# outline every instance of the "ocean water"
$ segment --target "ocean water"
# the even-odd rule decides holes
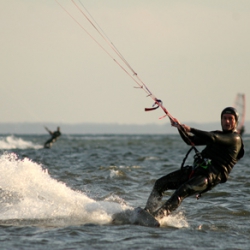
[[[140,206],[144,206],[156,179],[179,168],[186,153],[189,148],[177,135],[69,135],[63,134],[50,149],[43,149],[43,144],[49,137],[45,135],[0,135],[0,243],[1,249],[175,249],[249,249],[250,245],[250,155],[249,150],[250,138],[247,134],[243,137],[245,145],[245,157],[235,166],[227,183],[218,186],[206,193],[198,200],[194,197],[186,198],[176,212],[161,221],[161,227],[157,228],[128,224],[112,224],[112,214]],[[173,191],[166,191],[164,201],[170,196]],[[192,162],[192,154],[187,160],[187,164]]]

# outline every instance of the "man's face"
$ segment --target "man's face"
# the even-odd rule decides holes
[[[236,119],[235,121],[235,116],[232,114],[224,114],[222,115],[221,124],[223,131],[230,131],[235,129],[237,124]]]

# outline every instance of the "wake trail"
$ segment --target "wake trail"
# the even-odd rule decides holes
[[[24,140],[21,138],[16,137],[12,135],[11,136],[1,137],[0,138],[0,150],[18,149],[26,149],[30,148],[35,149],[39,149],[43,148],[43,146],[38,144],[32,143],[34,142]]]

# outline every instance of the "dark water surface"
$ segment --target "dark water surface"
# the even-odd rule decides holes
[[[135,225],[112,225],[112,215],[123,210],[144,205],[156,179],[180,167],[182,161],[189,147],[182,142],[178,135],[64,135],[55,143],[51,149],[43,149],[42,145],[49,137],[44,135],[22,135],[11,136],[1,135],[0,142],[0,249],[250,249],[250,180],[250,155],[249,150],[250,138],[247,134],[243,137],[246,150],[245,157],[234,167],[229,180],[226,184],[219,185],[211,191],[205,194],[198,200],[194,197],[187,198],[176,212],[162,221],[160,229]],[[168,190],[165,199],[173,192]],[[191,155],[186,163],[193,161]]]

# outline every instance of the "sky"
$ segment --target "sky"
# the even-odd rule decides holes
[[[0,81],[0,122],[32,122],[75,123],[160,124],[167,123],[169,119],[158,119],[165,114],[161,109],[151,112],[144,112],[144,108],[151,108],[154,102],[142,89],[134,87],[138,84],[115,62],[116,58],[108,53],[114,52],[90,24],[83,14],[79,11],[71,0],[44,0],[40,1],[24,0],[0,0],[0,64],[1,68]],[[153,0],[80,0],[74,1],[86,13],[90,13],[98,25],[98,29],[104,32],[148,88],[163,104],[170,114],[183,123],[194,122],[200,123],[219,122],[221,109],[232,106],[237,93],[244,93],[246,97],[246,120],[249,121],[250,65],[250,0]]]

